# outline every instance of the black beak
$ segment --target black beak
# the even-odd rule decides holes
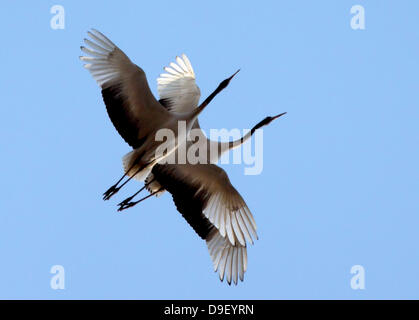
[[[272,120],[274,120],[286,114],[288,112],[284,112],[282,113],[272,117]]]
[[[240,70],[239,68],[232,76],[228,78],[229,82]]]

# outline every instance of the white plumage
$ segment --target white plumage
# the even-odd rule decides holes
[[[171,112],[186,112],[195,108],[198,104],[200,96],[200,90],[195,81],[195,75],[191,63],[185,54],[182,54],[182,58],[176,57],[177,64],[172,62],[169,67],[165,67],[164,70],[168,73],[161,74],[157,80],[158,86],[158,92],[161,100],[165,99]]]

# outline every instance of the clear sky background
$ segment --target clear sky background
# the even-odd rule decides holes
[[[194,1],[59,1],[0,1],[1,58],[0,159],[0,298],[53,299],[300,299],[419,298],[419,176],[418,172],[419,154],[419,80],[419,1],[213,1],[205,3]],[[83,39],[91,26],[102,31],[146,71],[152,91],[157,94],[155,79],[176,55],[186,53],[192,62],[203,97],[208,94],[225,78],[241,67],[241,72],[200,117],[202,128],[250,128],[266,116],[288,111],[287,115],[264,129],[264,168],[261,175],[245,177],[243,165],[223,165],[234,185],[243,196],[257,220],[260,239],[248,249],[249,265],[244,282],[235,287],[220,282],[215,274],[205,245],[177,212],[169,194],[149,200],[123,214],[116,213],[116,204],[142,186],[134,182],[108,202],[102,201],[102,193],[122,174],[121,157],[131,149],[119,136],[108,119],[98,86],[78,59]],[[365,6],[366,30],[352,30],[350,7],[359,3]],[[55,3],[65,7],[65,30],[52,30],[50,9]],[[50,269],[54,264],[65,267],[65,290],[52,290]],[[354,264],[365,267],[365,290],[351,290],[351,268]]]

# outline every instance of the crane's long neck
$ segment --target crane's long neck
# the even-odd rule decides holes
[[[222,81],[214,91],[202,102],[200,106],[193,110],[190,114],[191,119],[196,119],[201,112],[202,112],[215,97],[220,92],[227,87],[230,81],[240,70],[238,70],[230,77]]]
[[[196,119],[198,116],[208,105],[215,97],[216,95],[222,91],[225,87],[221,87],[223,86],[220,84],[215,91],[210,94],[200,105],[191,112],[191,119]]]
[[[240,146],[249,139],[250,139],[252,135],[256,132],[256,130],[270,123],[274,120],[286,114],[286,112],[282,113],[272,117],[269,116],[264,119],[258,123],[245,135],[241,137],[241,138],[234,141],[228,142],[213,142],[218,144],[218,147],[220,158],[223,153]]]
[[[266,124],[266,120],[264,119],[254,126],[252,129],[239,139],[233,141],[227,142],[225,143],[228,144],[228,150],[236,148],[240,146],[248,140],[249,140],[256,130],[260,128]]]
[[[285,112],[278,115],[271,117],[269,116],[264,119],[255,125],[252,129],[239,139],[233,141],[227,142],[210,141],[210,150],[214,150],[215,147],[218,151],[217,155],[213,157],[210,153],[211,159],[213,163],[219,160],[224,153],[230,150],[238,147],[251,138],[251,137],[256,131],[258,129],[270,123],[274,120],[287,113]]]

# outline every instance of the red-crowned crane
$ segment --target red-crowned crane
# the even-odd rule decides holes
[[[187,135],[198,116],[215,96],[228,85],[231,77],[221,82],[217,88],[198,108],[194,108],[187,112],[179,113],[170,112],[154,97],[148,85],[145,73],[141,68],[131,62],[124,52],[117,47],[113,42],[97,30],[92,29],[88,34],[92,40],[83,39],[88,47],[81,46],[81,50],[88,55],[79,58],[86,63],[84,67],[89,70],[93,77],[101,87],[103,99],[109,116],[113,124],[121,136],[134,150],[123,158],[127,167],[123,176],[104,193],[104,200],[109,199],[134,176],[138,179],[143,180],[149,175],[154,165],[175,151],[178,146],[178,142],[182,141],[182,137],[178,137],[178,121],[186,121],[186,133]],[[159,129],[168,129],[175,133],[171,141],[165,143],[169,145],[166,153],[156,155],[156,150],[163,142],[155,140],[155,136]],[[128,174],[129,178],[123,183],[119,185]]]

